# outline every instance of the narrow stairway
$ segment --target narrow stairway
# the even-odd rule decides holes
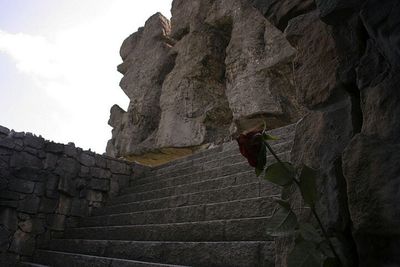
[[[141,177],[132,177],[130,188],[125,188],[120,195],[110,200],[107,205],[94,211],[91,216],[82,219],[77,227],[67,228],[63,238],[52,240],[48,247],[37,250],[33,261],[37,264],[52,266],[205,266],[274,266],[274,242],[268,238],[265,232],[266,219],[271,215],[275,207],[272,197],[279,194],[279,189],[255,176],[254,171],[240,154],[237,145],[235,141],[151,169]],[[288,160],[293,140],[294,124],[285,127],[272,130],[271,134],[279,136],[280,140],[273,142],[273,147],[282,159]],[[275,161],[269,156],[269,164]]]

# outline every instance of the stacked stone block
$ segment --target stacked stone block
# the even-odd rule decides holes
[[[43,245],[52,238],[62,235],[66,225],[74,225],[78,218],[88,216],[93,210],[102,206],[108,198],[119,193],[121,187],[128,185],[132,173],[133,165],[126,162],[114,159],[77,148],[73,143],[65,145],[48,141],[29,133],[19,133],[0,126],[0,266],[14,266],[16,262],[31,257],[37,246]]]

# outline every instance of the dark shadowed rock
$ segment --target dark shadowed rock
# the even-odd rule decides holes
[[[351,111],[351,104],[348,96],[345,99],[333,105],[327,111],[312,111],[299,122],[296,128],[296,134],[294,143],[291,154],[292,161],[296,164],[302,163],[319,171],[319,178],[318,182],[321,199],[319,203],[319,211],[324,222],[329,228],[335,228],[340,231],[344,231],[348,225],[348,213],[346,209],[346,190],[344,180],[341,174],[340,165],[342,152],[351,139],[353,132],[353,128],[350,115]]]
[[[273,24],[282,31],[284,31],[290,19],[294,18],[303,14],[307,13],[316,8],[314,1],[310,0],[250,0],[251,4],[255,7]]]
[[[10,131],[9,129],[3,126],[0,126],[0,136],[4,136],[2,137],[9,135]]]
[[[394,248],[398,246],[400,237],[400,231],[398,226],[400,222],[399,207],[397,204],[400,200],[397,190],[400,184],[399,177],[400,168],[398,163],[400,159],[400,145],[397,143],[385,142],[374,137],[370,137],[360,134],[352,140],[349,146],[345,150],[343,158],[343,166],[344,174],[347,180],[350,215],[353,223],[355,240],[357,244],[360,258],[360,264],[364,266],[382,266],[382,261],[386,264],[395,266],[398,262],[398,254]]]
[[[33,254],[35,245],[35,239],[34,235],[27,233],[22,232],[24,231],[18,230],[17,230],[13,236],[13,240],[10,247],[10,251],[27,256],[31,256]]]
[[[336,69],[338,65],[338,58],[332,32],[331,27],[320,21],[318,10],[314,12],[302,15],[290,20],[288,26],[285,31],[285,36],[297,51],[294,61],[294,83],[296,87],[297,98],[302,104],[311,109],[325,102],[337,92]]]
[[[347,19],[354,13],[359,10],[361,3],[366,0],[315,0],[317,6],[321,13],[321,18],[324,22],[333,25],[342,23]]]

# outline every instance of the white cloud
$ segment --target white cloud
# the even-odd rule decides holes
[[[118,87],[121,75],[117,73],[116,67],[121,61],[118,54],[120,46],[124,38],[141,26],[149,16],[159,10],[154,8],[158,6],[163,13],[168,12],[170,1],[148,1],[148,4],[142,6],[136,1],[120,0],[111,2],[103,2],[108,5],[104,14],[94,16],[90,19],[76,23],[69,28],[59,29],[50,33],[31,34],[23,33],[10,33],[0,29],[0,51],[10,56],[14,61],[17,69],[32,80],[32,88],[38,91],[36,99],[34,95],[32,101],[39,103],[34,110],[24,112],[36,112],[43,116],[43,124],[37,123],[34,128],[47,138],[62,142],[72,141],[85,148],[91,148],[98,152],[104,152],[106,141],[111,137],[110,129],[107,125],[109,109],[116,102],[124,108],[128,105],[128,99]],[[52,101],[51,105],[40,104],[41,101]],[[49,105],[56,110],[45,110]]]
[[[48,42],[43,36],[34,36],[22,33],[12,34],[0,30],[0,51],[10,55],[16,62],[16,67],[21,71],[31,75],[47,79],[57,78],[58,74],[55,58],[56,54],[56,47]]]

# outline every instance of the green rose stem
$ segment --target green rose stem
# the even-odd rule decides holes
[[[328,244],[336,259],[337,259],[341,266],[343,266],[343,265],[340,258],[337,253],[322,223],[320,218],[317,213],[315,209],[315,207],[310,206],[312,212],[318,223],[318,224],[321,229],[325,239],[328,243]],[[296,185],[300,188],[300,182],[293,175],[283,162],[281,160],[269,144],[269,143],[263,140],[264,145],[265,145],[274,157],[279,163],[287,173],[290,177],[291,176]]]

